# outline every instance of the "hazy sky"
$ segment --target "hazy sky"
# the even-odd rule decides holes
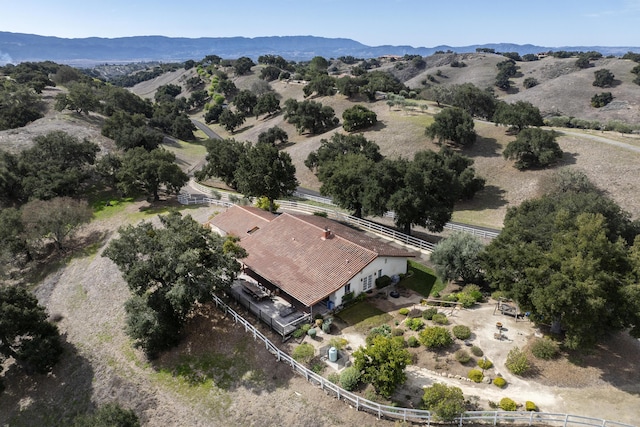
[[[182,2],[177,0],[108,0],[101,2],[82,0],[0,0],[0,31],[4,31],[70,38],[95,37],[120,37],[142,35],[159,35],[190,38],[207,37],[312,35],[334,38],[349,38],[370,46],[389,45],[409,45],[414,47],[455,46],[504,42],[540,45],[550,47],[589,45],[612,46],[640,46],[640,0],[539,0],[535,1],[423,0],[194,0]]]

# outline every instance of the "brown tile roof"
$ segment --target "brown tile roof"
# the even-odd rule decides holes
[[[239,206],[235,205],[229,209],[218,214],[208,222],[229,234],[243,238],[247,236],[249,231],[256,227],[260,228],[278,216],[257,207],[245,206]]]
[[[251,234],[243,233],[240,244],[248,251],[248,257],[242,260],[249,268],[304,304],[310,306],[322,300],[343,286],[355,275],[379,256],[398,256],[402,257],[415,256],[412,252],[398,248],[339,223],[319,216],[282,213],[269,221],[244,207],[233,207],[213,218],[211,222],[228,233],[230,229],[241,230],[249,229],[257,225],[260,229]],[[330,230],[329,237],[325,239],[325,229]],[[234,218],[240,226],[232,224]]]

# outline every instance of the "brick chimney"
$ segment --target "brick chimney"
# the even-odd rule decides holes
[[[326,239],[330,238],[331,232],[329,228],[327,227],[325,227],[322,234],[322,240],[326,240]]]

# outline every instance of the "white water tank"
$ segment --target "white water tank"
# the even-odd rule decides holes
[[[338,357],[338,350],[334,347],[330,347],[329,351],[328,352],[328,357],[330,362],[336,362]]]

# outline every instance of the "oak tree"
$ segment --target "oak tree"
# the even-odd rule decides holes
[[[238,190],[248,197],[266,197],[270,204],[270,210],[275,210],[274,202],[277,198],[292,195],[298,185],[298,181],[295,175],[296,171],[289,154],[281,151],[269,144],[249,145],[245,153],[239,158],[238,167],[234,175]]]
[[[425,134],[432,138],[438,138],[439,144],[448,141],[458,145],[469,145],[476,141],[476,133],[474,129],[474,125],[473,118],[465,111],[459,108],[454,107],[452,108],[446,108],[434,116],[434,122],[425,129]]]
[[[60,336],[56,326],[47,321],[47,313],[34,296],[21,286],[2,284],[0,288],[0,371],[5,359],[12,358],[28,373],[38,373],[43,374],[49,372],[60,359],[63,352]]]
[[[163,185],[168,193],[178,194],[180,190],[188,181],[188,177],[175,162],[176,156],[170,151],[160,148],[148,151],[141,147],[136,147],[126,152],[122,159],[122,164],[117,173],[118,187],[124,194],[133,195],[139,192],[143,192],[153,197],[153,201],[158,201],[160,189]]]
[[[104,254],[119,267],[133,295],[126,305],[127,317],[127,332],[134,340],[135,345],[144,349],[149,357],[154,357],[177,342],[187,319],[194,309],[196,304],[211,301],[213,292],[229,287],[241,268],[235,257],[237,253],[226,253],[223,249],[225,240],[187,215],[183,217],[180,213],[174,212],[160,217],[160,228],[146,221],[134,226],[128,225],[119,229],[119,237],[111,241]]]

